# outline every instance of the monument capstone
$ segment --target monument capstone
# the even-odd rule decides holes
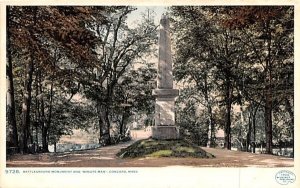
[[[152,91],[152,94],[156,97],[155,106],[155,125],[152,129],[152,138],[159,139],[179,139],[179,130],[175,123],[175,97],[177,97],[179,93],[179,90],[173,88],[172,60],[171,49],[170,31],[169,20],[167,15],[163,15],[160,21],[159,50],[158,72],[157,79],[157,88]]]

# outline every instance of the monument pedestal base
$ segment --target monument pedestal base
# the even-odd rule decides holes
[[[179,139],[179,128],[176,126],[156,126],[152,127],[152,138],[161,140],[174,139]]]

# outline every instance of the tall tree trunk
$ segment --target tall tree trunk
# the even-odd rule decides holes
[[[35,87],[36,92],[35,95],[36,106],[35,107],[35,111],[36,115],[35,113],[36,118],[35,123],[35,129],[36,133],[35,136],[37,147],[37,152],[39,152],[39,146],[38,133],[38,129],[40,125],[41,119],[40,110],[39,93],[39,70],[36,70]]]
[[[225,122],[226,120],[225,127],[225,142],[224,144],[226,149],[231,150],[231,114],[232,98],[232,94],[233,90],[232,83],[230,79],[231,78],[230,73],[231,71],[229,59],[229,51],[228,47],[229,43],[229,35],[226,30],[225,33],[225,46],[224,44],[225,55],[227,59],[226,58],[226,63],[224,68],[225,76],[225,93],[226,109],[226,113]]]
[[[6,71],[7,77],[6,75],[7,83],[6,82],[7,90],[7,96],[6,94],[7,100],[7,105],[6,103],[7,111],[8,130],[7,141],[7,146],[10,147],[19,147],[18,141],[18,137],[15,112],[15,107],[14,88],[13,80],[12,67],[12,62],[11,53],[9,49],[10,47],[7,48],[8,57],[6,69]]]
[[[293,112],[291,104],[288,98],[286,96],[285,101],[286,106],[287,112],[288,112],[291,119],[292,130],[291,131],[292,136],[293,148],[293,156],[294,154],[294,112]]]
[[[252,145],[252,153],[256,153],[256,115],[258,110],[260,106],[260,102],[259,104],[255,104],[257,105],[251,109],[251,111],[250,115],[251,121],[253,132],[252,131],[253,136]]]
[[[265,107],[265,124],[266,140],[266,153],[271,154],[272,154],[272,110],[269,103],[271,102],[267,99],[267,105]]]
[[[124,124],[125,116],[124,118],[126,111],[126,109],[124,109],[124,112],[122,114],[122,118],[120,124],[120,135],[123,135],[124,133]]]
[[[52,118],[53,102],[53,94],[54,96],[53,87],[53,76],[51,80],[50,93],[49,99],[48,112],[48,116],[46,122],[46,129],[44,130],[48,131],[46,133],[48,142],[47,143],[47,149],[46,147],[44,151],[46,152],[50,151],[48,149],[49,136],[49,134],[48,130],[50,129]]]
[[[99,140],[100,144],[105,145],[109,145],[111,144],[110,129],[110,122],[109,118],[110,112],[110,108],[112,104],[113,96],[113,89],[115,85],[117,82],[117,78],[113,78],[115,79],[106,79],[111,81],[109,82],[108,80],[107,85],[107,89],[106,94],[105,101],[100,102],[99,108],[100,134],[100,138]]]
[[[30,113],[31,101],[32,79],[34,70],[35,52],[33,47],[35,43],[32,43],[30,47],[29,45],[29,49],[30,57],[29,62],[26,63],[25,78],[23,95],[22,110],[21,120],[22,130],[22,140],[21,149],[23,153],[27,153],[28,151],[28,141],[30,130]],[[33,17],[34,15],[33,21],[34,21],[33,25],[35,26],[36,25],[37,17],[37,7],[34,7],[33,12]],[[30,32],[30,36],[32,40],[32,41],[36,38],[34,37],[32,32]]]
[[[48,130],[47,125],[44,123],[46,122],[45,109],[44,99],[42,97],[40,100],[40,120],[39,125],[41,126],[42,138],[42,152],[48,152],[48,139],[47,141]],[[41,81],[42,75],[40,71],[39,72],[39,90],[41,95],[43,92]]]
[[[48,152],[48,139],[47,141],[48,129],[46,124],[45,126],[45,119],[46,119],[44,110],[45,110],[44,106],[44,102],[42,99],[41,104],[42,119],[41,123],[42,135],[42,152]]]
[[[251,138],[252,128],[251,115],[249,115],[248,122],[248,129],[247,134],[246,147],[246,151],[249,152],[250,151],[251,153],[251,149],[249,151],[249,145],[251,147]]]
[[[39,145],[38,134],[38,128],[37,123],[35,127],[36,134],[35,135],[36,139],[37,151],[38,152]]]
[[[214,124],[212,114],[212,109],[209,103],[208,106],[209,107],[207,107],[209,119],[208,120],[208,138],[207,147],[214,147],[215,144],[214,139]]]
[[[204,84],[204,95],[207,109],[208,115],[208,133],[207,131],[208,136],[207,147],[213,147],[215,146],[214,135],[215,132],[214,127],[214,122],[213,118],[211,102],[210,102],[208,94],[208,89],[207,76],[205,73]]]
[[[226,106],[225,129],[225,142],[224,144],[226,149],[231,150],[231,115],[232,97],[232,92],[231,83],[229,79],[230,78],[227,78],[226,83],[226,99],[225,97],[226,102]]]
[[[253,133],[253,140],[252,153],[256,153],[256,113],[254,113],[252,117],[252,121]]]
[[[9,131],[7,137],[7,141],[8,147],[18,147],[18,137],[15,112],[15,107],[14,88],[13,82],[12,67],[11,60],[8,61],[9,65],[7,67],[7,78],[6,76],[7,82],[7,93],[6,98],[7,96],[7,105],[6,103],[7,111],[8,129]]]
[[[272,141],[273,137],[272,132],[272,99],[273,101],[272,94],[272,74],[271,55],[271,33],[272,32],[268,31],[269,38],[268,41],[267,46],[268,44],[268,54],[266,62],[266,75],[265,100],[265,123],[266,143],[266,153],[271,154],[272,154]]]
[[[98,111],[99,116],[100,136],[99,143],[102,145],[109,145],[111,144],[110,131],[110,127],[109,114],[108,110],[107,105],[103,104],[100,104],[99,107],[99,113]]]
[[[256,114],[259,107],[258,105],[255,109],[254,113],[252,115],[252,120],[253,134],[253,140],[252,153],[256,153]]]
[[[11,35],[9,29],[10,23],[9,25],[10,11],[9,6],[7,6],[7,15],[6,19],[7,29],[7,59],[6,66],[7,92],[7,117],[8,123],[9,129],[8,127],[9,132],[7,136],[8,146],[9,147],[19,147],[18,138],[17,126],[16,122],[15,109],[15,98],[14,91],[13,74],[12,69],[13,71],[12,62],[11,41]]]
[[[212,147],[215,147],[216,143],[215,142],[215,122],[213,116],[211,104],[209,104],[208,110],[209,114],[209,118],[210,122],[209,121],[210,125],[210,145],[208,146]]]
[[[22,139],[22,143],[21,148],[23,153],[27,153],[28,151],[28,142],[30,127],[30,117],[31,97],[31,93],[32,77],[34,70],[33,55],[31,51],[31,56],[30,61],[26,65],[24,88],[23,96],[22,109],[22,113],[21,117],[22,117],[21,121],[22,127],[22,134],[23,132]]]

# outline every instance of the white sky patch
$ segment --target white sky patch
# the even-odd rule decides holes
[[[154,15],[154,23],[157,25],[159,25],[162,14],[166,13],[167,11],[168,6],[134,6],[138,9],[129,14],[128,17],[127,22],[129,26],[130,27],[134,27],[139,23],[141,22],[143,17],[142,16],[143,14],[147,14],[148,10],[152,13],[153,11]],[[156,68],[158,61],[158,57],[150,56],[145,60],[150,63],[154,63]],[[173,86],[174,88],[178,88],[182,85],[180,84],[178,84],[174,79]],[[134,69],[137,69],[144,65],[137,63],[135,64],[134,65]],[[158,49],[158,43],[157,45],[157,51]],[[157,33],[158,34],[159,34],[158,30]]]
[[[162,14],[168,11],[166,6],[134,6],[138,9],[132,12],[132,13],[128,15],[128,24],[129,26],[133,26],[135,25],[142,20],[142,15],[143,13],[147,13],[148,9],[151,11],[153,11],[155,16],[154,20],[156,25],[158,25]]]
[[[134,6],[138,9],[129,14],[128,17],[127,22],[128,26],[133,28],[137,26],[138,23],[142,22],[143,16],[143,14],[147,15],[149,10],[150,15],[151,14],[154,15],[154,23],[157,25],[159,25],[161,15],[167,11],[167,7],[163,6]],[[152,63],[156,63],[158,62],[157,57],[152,56],[154,55],[149,55],[146,59],[147,62]],[[135,63],[134,65],[134,69],[140,68],[143,65],[139,63]],[[158,32],[157,30],[157,34],[159,34]],[[157,47],[158,49],[158,46]]]

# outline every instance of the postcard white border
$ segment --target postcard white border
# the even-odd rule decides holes
[[[0,40],[0,59],[0,81],[1,85],[0,94],[0,134],[0,187],[7,188],[28,187],[32,188],[37,187],[99,187],[141,187],[146,188],[159,187],[163,188],[168,187],[180,187],[184,188],[189,187],[210,187],[222,188],[220,187],[240,188],[267,187],[278,188],[283,186],[275,182],[275,176],[278,171],[283,170],[290,170],[296,174],[296,182],[283,187],[293,188],[300,187],[299,178],[299,168],[294,168],[300,166],[299,161],[299,150],[300,146],[299,139],[299,118],[295,115],[300,113],[298,105],[299,103],[299,74],[296,74],[299,70],[299,49],[296,47],[300,45],[299,34],[300,23],[299,4],[296,0],[267,0],[263,1],[222,0],[208,0],[204,1],[198,0],[179,1],[161,0],[148,1],[112,0],[93,1],[89,0],[75,0],[71,1],[63,0],[54,0],[50,1],[36,0],[27,1],[15,0],[5,0],[0,2],[1,23]],[[5,53],[5,31],[4,27],[5,21],[5,5],[56,5],[126,5],[149,6],[191,5],[295,5],[295,10],[295,89],[295,108],[294,112],[295,116],[295,158],[294,167],[286,168],[208,168],[180,167],[176,166],[159,168],[6,168],[5,149],[5,88],[6,81],[5,78]],[[132,169],[139,171],[133,174],[123,173],[114,173],[100,174],[98,173],[87,175],[72,173],[55,173],[45,174],[41,173],[21,174],[6,174],[5,169],[30,170],[90,170],[113,169],[117,170]]]

